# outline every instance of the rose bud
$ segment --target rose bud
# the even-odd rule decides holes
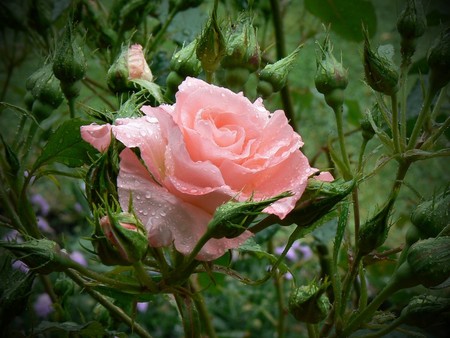
[[[361,131],[363,139],[367,141],[368,141],[373,138],[376,132],[375,131],[370,119],[371,117],[374,121],[375,125],[377,124],[379,115],[380,114],[378,104],[375,104],[371,109],[370,111],[364,113],[363,117],[360,122]]]
[[[253,72],[259,69],[261,58],[259,45],[257,39],[256,31],[252,24],[252,20],[249,14],[244,12],[239,17],[236,23],[232,25],[227,34],[227,49],[226,54],[222,60],[221,65],[226,69],[228,69],[227,74],[233,70],[238,69],[241,71],[242,78],[239,85],[245,83],[250,72]]]
[[[450,192],[447,191],[428,201],[426,201],[417,206],[411,215],[411,221],[418,229],[422,238],[436,237],[450,222]]]
[[[293,195],[289,192],[285,192],[273,197],[259,201],[253,201],[252,199],[242,202],[234,201],[232,200],[218,207],[215,212],[212,219],[208,225],[208,230],[213,238],[219,239],[224,237],[227,238],[235,238],[242,234],[263,211],[266,207],[279,200]]]
[[[426,19],[421,1],[411,0],[407,0],[406,7],[400,14],[397,21],[397,29],[401,36],[401,52],[404,57],[410,58],[414,54],[416,45],[416,40],[424,34],[427,24]]]
[[[48,274],[55,271],[61,272],[70,267],[72,263],[68,255],[62,252],[59,245],[53,241],[45,239],[34,239],[29,241],[19,243],[15,242],[7,242],[1,241],[0,246],[8,250],[18,259],[27,265],[32,270],[41,274]]]
[[[367,32],[364,32],[365,41],[364,46],[364,54],[363,52],[364,63],[365,77],[368,84],[373,90],[390,96],[394,94],[398,91],[398,82],[399,76],[392,63],[386,58],[373,51],[371,48]]]
[[[292,53],[280,60],[272,64],[268,64],[260,71],[259,78],[260,82],[262,81],[270,83],[272,86],[272,91],[277,92],[281,90],[285,86],[289,72],[293,65],[300,51],[301,46],[298,46]],[[262,93],[259,89],[257,93]]]
[[[348,181],[338,180],[331,182],[325,182],[312,178],[308,180],[308,184],[303,195],[301,197],[293,211],[284,219],[276,222],[282,225],[290,225],[294,223],[300,226],[306,227],[312,224],[327,214],[334,206],[348,195],[352,190],[355,184],[355,181]]]
[[[206,73],[214,73],[219,66],[222,59],[226,52],[226,43],[221,29],[218,24],[217,19],[216,11],[214,11],[204,30],[202,32],[200,36],[197,41],[196,52],[197,57],[200,61],[202,66]]]
[[[427,61],[430,68],[430,73],[429,77],[430,81],[430,86],[433,92],[435,92],[444,87],[450,80],[450,28],[448,28],[444,31],[443,31],[432,47],[430,48]]]
[[[142,80],[146,82],[153,82],[153,75],[145,59],[144,53],[141,45],[135,44],[129,47],[124,46],[120,54],[108,71],[107,76],[107,82],[108,86],[113,92],[118,93],[130,91],[136,89],[136,85],[133,82],[133,80]]]
[[[198,58],[197,60],[196,52],[197,40],[194,40],[190,43],[184,47],[174,54],[170,62],[170,69],[180,75],[183,79],[189,76],[195,77],[199,75],[201,70],[201,64]]]
[[[412,298],[408,305],[402,310],[400,317],[401,322],[410,325],[417,327],[425,328],[438,323],[447,323],[450,313],[450,298],[438,297],[428,294],[424,294]]]
[[[72,23],[69,23],[66,28],[60,43],[56,51],[56,54],[53,63],[53,71],[55,75],[61,82],[61,87],[67,99],[76,97],[79,93],[79,88],[74,84],[83,78],[86,72],[87,65],[83,51],[76,40],[74,35]]]
[[[393,202],[392,198],[380,211],[363,225],[360,230],[358,240],[357,247],[358,245],[358,251],[360,255],[366,255],[373,251],[384,243],[387,237],[389,229],[388,220]]]
[[[130,265],[143,259],[147,252],[148,246],[148,240],[144,228],[132,214],[121,212],[123,213],[110,213],[100,219],[100,225],[106,238],[118,252],[121,257]]]
[[[318,91],[323,94],[328,105],[333,108],[343,104],[344,100],[343,90],[347,87],[348,81],[348,71],[343,67],[341,63],[337,61],[332,53],[332,46],[328,34],[323,44],[320,48],[320,55],[317,59],[317,69],[315,77],[315,84]]]
[[[319,285],[314,281],[312,283],[306,286],[301,286],[293,290],[290,295],[288,307],[290,312],[297,321],[316,324],[325,319],[330,308],[330,303],[328,298],[325,293],[328,285],[327,283]]]
[[[433,287],[438,285],[450,277],[450,236],[442,236],[444,237],[431,238],[419,241],[413,244],[409,249],[407,255],[407,261],[403,264],[408,264],[411,272],[411,278],[417,282],[417,284],[421,284],[426,287]]]

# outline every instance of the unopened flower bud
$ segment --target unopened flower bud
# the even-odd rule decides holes
[[[450,277],[450,236],[442,236],[444,237],[431,238],[419,241],[414,244],[409,248],[406,262],[402,264],[408,264],[411,274],[410,278],[420,284],[426,287],[433,287],[438,285]]]
[[[183,78],[190,76],[195,77],[199,75],[201,70],[201,63],[197,57],[196,52],[197,40],[194,40],[190,43],[184,47],[174,54],[170,62],[170,69],[175,72]]]
[[[306,286],[300,286],[292,291],[289,298],[289,311],[297,321],[316,324],[325,319],[330,308],[330,303],[328,298],[325,293],[328,284],[326,283],[319,285],[313,281],[312,283]]]
[[[417,228],[420,232],[422,238],[436,237],[450,222],[450,191],[445,191],[445,192],[433,198],[418,205],[411,215],[411,221]]]
[[[238,18],[237,22],[233,24],[227,34],[227,45],[226,54],[222,60],[222,65],[224,68],[231,69],[236,67],[248,69],[251,73],[259,69],[261,59],[261,55],[255,29],[252,24],[252,20],[249,14],[244,12]]]
[[[147,252],[148,248],[148,241],[145,230],[136,217],[128,213],[109,213],[108,215],[101,218],[100,221],[100,225],[106,238],[118,252],[121,257],[130,265],[143,259]]]
[[[315,77],[315,84],[318,91],[323,94],[326,95],[337,89],[346,89],[348,82],[348,72],[341,63],[337,61],[332,52],[332,46],[328,35],[323,44],[320,46],[320,50],[316,60],[317,65],[317,69]]]
[[[402,311],[400,317],[403,323],[417,327],[426,328],[439,322],[446,323],[448,320],[450,312],[450,298],[439,297],[431,295],[425,294],[419,296],[413,297],[406,307]]]
[[[136,87],[132,80],[142,80],[148,82],[153,82],[153,76],[144,56],[142,46],[138,44],[135,44],[129,47],[124,46],[116,61],[110,67],[107,74],[107,82],[108,86],[113,92],[118,93],[130,91],[137,88]]]
[[[250,199],[243,202],[230,201],[218,207],[215,212],[213,218],[208,225],[208,230],[211,234],[211,237],[219,239],[224,237],[229,238],[235,238],[242,234],[262,212],[266,207],[279,200],[293,195],[289,192],[285,192],[276,196],[259,201],[254,201]]]
[[[217,16],[215,10],[211,17],[206,26],[203,30],[200,36],[197,40],[196,53],[197,57],[200,61],[202,66],[206,73],[214,73],[219,66],[221,61],[224,56],[226,52],[226,43],[222,31],[217,21]]]
[[[80,80],[85,76],[87,66],[84,54],[74,35],[72,23],[69,23],[66,28],[57,50],[53,63],[53,71],[56,77],[60,80],[62,84],[68,85]]]
[[[394,65],[385,57],[380,55],[372,50],[370,44],[367,32],[365,32],[364,54],[363,52],[364,60],[365,77],[368,84],[373,90],[390,96],[394,94],[398,91],[398,81],[399,77],[398,72],[394,69]]]
[[[370,120],[372,118],[375,125],[378,121],[378,117],[380,113],[379,110],[378,104],[377,104],[373,106],[371,110],[364,113],[363,117],[360,122],[360,125],[363,138],[368,141],[373,138],[375,134],[375,130]]]
[[[260,72],[259,77],[260,81],[265,81],[271,84],[274,92],[278,92],[285,86],[287,81],[288,75],[300,51],[301,46],[298,46],[292,53],[280,60],[272,64],[267,64]]]
[[[388,203],[369,220],[362,226],[359,232],[359,236],[357,245],[358,247],[358,251],[360,255],[366,255],[373,251],[384,243],[387,237],[389,229],[388,221],[390,214],[391,209],[393,202],[392,198]]]
[[[52,71],[52,64],[46,64],[39,70],[29,77],[28,87],[32,87],[30,90],[35,100],[39,100],[43,103],[48,105],[55,109],[60,105],[63,99],[63,94],[60,87],[60,82],[54,75]],[[39,76],[36,80],[33,75],[37,73]]]
[[[400,34],[402,38],[401,45],[401,52],[404,57],[411,57],[415,51],[416,39],[423,35],[425,31],[427,25],[425,16],[421,1],[412,0],[408,0],[405,8],[400,14],[397,21],[397,29]]]
[[[354,180],[350,181],[336,180],[332,182],[324,182],[311,177],[305,190],[293,211],[288,214],[285,219],[278,221],[281,225],[291,225],[293,222],[299,226],[306,227],[312,224],[327,214],[328,214],[331,209],[351,192],[355,184]]]
[[[430,48],[427,61],[430,68],[430,85],[433,91],[437,91],[445,86],[450,80],[450,28],[448,28],[442,32],[440,36],[431,48]]]
[[[61,251],[60,247],[56,242],[46,239],[33,239],[28,241],[19,243],[17,242],[0,242],[0,246],[8,250],[18,259],[27,265],[31,269],[41,274],[48,274],[55,271],[63,271],[72,264],[68,255]]]

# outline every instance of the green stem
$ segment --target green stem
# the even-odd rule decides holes
[[[282,338],[285,337],[285,322],[286,316],[284,300],[284,296],[281,278],[283,278],[278,275],[276,275],[273,279],[275,287],[277,299],[278,311],[277,332],[277,334],[278,338]]]
[[[407,107],[407,77],[408,73],[411,63],[411,57],[405,57],[402,61],[400,68],[400,78],[399,82],[400,94],[401,112],[400,110],[401,119],[400,130],[401,138],[406,144],[407,136],[407,121],[406,117]],[[404,149],[404,145],[402,148]]]
[[[403,318],[399,317],[393,321],[388,325],[387,325],[382,329],[376,332],[367,334],[360,337],[363,338],[373,338],[386,337],[387,334],[392,331],[401,324],[403,323]]]
[[[151,45],[150,46],[147,50],[147,54],[150,54],[155,48],[159,46],[159,42],[173,20],[175,16],[178,12],[180,7],[183,2],[182,0],[178,0],[176,5],[168,15],[168,16],[162,27],[161,27],[153,40]]]
[[[307,323],[308,337],[311,338],[318,338],[319,336],[317,330],[317,324],[315,324]]]
[[[427,92],[420,112],[416,121],[410,138],[406,150],[410,150],[414,148],[415,148],[417,140],[419,136],[423,124],[426,119],[429,110],[435,93],[429,88]]]
[[[395,92],[391,97],[392,113],[392,134],[394,146],[395,154],[399,154],[401,150],[400,141],[399,131],[398,124],[398,107],[397,96]]]
[[[399,285],[397,284],[395,280],[391,279],[391,280],[385,287],[373,300],[366,308],[350,321],[348,325],[339,335],[340,338],[344,338],[347,337],[370,318],[383,302],[391,295],[400,289]]]
[[[65,271],[66,275],[70,278],[77,284],[86,292],[93,298],[102,305],[115,317],[119,319],[124,323],[130,327],[136,334],[142,338],[153,338],[150,334],[132,318],[125,313],[122,309],[112,303],[105,297],[101,294],[96,291],[91,289],[88,285],[87,286],[81,277],[80,277],[74,272],[69,269]]]
[[[85,267],[71,260],[67,260],[67,267],[70,269],[76,270],[77,272],[86,277],[94,280],[98,282],[106,284],[112,287],[126,291],[139,292],[143,291],[141,285],[135,284],[125,283],[108,277],[103,274],[98,273],[88,269]]]
[[[439,126],[439,127],[424,143],[420,148],[425,150],[431,148],[436,140],[445,132],[450,125],[450,117],[448,117],[443,124]]]
[[[276,44],[277,58],[280,59],[284,58],[286,55],[286,50],[285,37],[279,4],[279,0],[270,0],[270,6],[271,4],[273,22],[276,40]],[[280,91],[284,111],[290,125],[295,129],[296,129],[294,117],[294,110],[292,105],[292,101],[290,95],[290,91],[287,83]]]
[[[441,106],[445,100],[447,95],[446,94],[446,87],[445,87],[441,89],[438,96],[432,111],[431,114],[431,121],[433,121],[436,119],[437,115],[440,110]]]
[[[359,272],[359,276],[361,289],[359,303],[359,309],[362,310],[367,306],[368,294],[367,285],[365,277],[365,270],[363,264],[361,264],[360,267]]]
[[[359,154],[358,163],[358,168],[357,173],[360,175],[362,175],[363,163],[364,154],[369,140],[367,139],[363,139],[363,142],[362,142]]]
[[[202,325],[203,325],[206,332],[208,338],[218,338],[213,325],[212,324],[212,322],[211,317],[205,304],[204,299],[200,292],[198,290],[197,286],[195,286],[192,282],[191,287],[193,291],[193,300],[199,314],[200,320]]]
[[[158,288],[156,284],[148,274],[143,265],[140,261],[133,264],[133,265],[137,279],[141,282],[143,286],[147,287],[150,292],[157,292]]]
[[[351,169],[349,168],[351,168],[348,155],[346,149],[345,141],[345,137],[343,129],[343,107],[344,106],[341,105],[333,107],[333,108],[335,115],[338,134],[338,139],[341,151],[342,160],[345,165],[345,172],[343,172],[344,180],[348,180],[352,178]]]
[[[347,302],[350,292],[351,287],[356,276],[359,270],[359,266],[363,257],[363,256],[357,253],[356,257],[350,266],[350,269],[347,274],[344,280],[342,289],[341,306],[340,312],[341,316],[341,318],[344,313],[346,308]]]
[[[69,108],[70,117],[72,120],[75,116],[75,98],[69,98],[68,100],[68,104]]]

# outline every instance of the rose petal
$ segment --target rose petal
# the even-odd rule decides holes
[[[121,160],[118,180],[119,198],[121,206],[126,211],[128,207],[131,194],[134,208],[139,218],[147,229],[150,245],[156,247],[167,246],[173,243],[176,249],[186,256],[194,249],[195,245],[205,232],[212,215],[193,205],[184,202],[170,193],[163,187],[157,185],[136,156],[131,150],[125,148],[120,155]],[[234,239],[213,239],[208,241],[196,257],[200,260],[210,261],[222,256],[227,250],[238,246],[252,235],[248,231]]]
[[[85,141],[89,143],[99,151],[103,152],[107,150],[110,144],[111,140],[111,125],[109,124],[100,125],[96,124],[92,124],[90,125],[86,125],[80,127],[81,136]]]

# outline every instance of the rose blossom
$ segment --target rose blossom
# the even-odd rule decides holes
[[[263,210],[283,218],[292,210],[305,189],[308,177],[318,170],[311,168],[307,159],[299,149],[303,144],[300,136],[290,126],[283,111],[279,110],[271,113],[265,109],[261,98],[252,103],[241,93],[237,94],[227,89],[208,84],[201,80],[188,77],[180,86],[175,105],[162,105],[158,107],[143,106],[144,117],[116,119],[115,125],[90,125],[81,127],[82,137],[100,151],[106,151],[111,139],[104,136],[112,134],[127,147],[120,154],[120,170],[117,183],[120,202],[123,209],[127,210],[131,195],[136,213],[148,231],[149,245],[156,247],[174,245],[177,250],[185,255],[191,252],[199,238],[204,234],[216,208],[232,198],[242,201],[251,197],[255,200],[271,197],[286,191],[292,192],[293,196],[281,199]],[[247,231],[235,239],[210,239],[196,257],[200,260],[212,260],[223,255],[226,250],[237,247],[252,234]],[[141,161],[130,148],[139,148]],[[329,175],[322,178],[329,180]]]
[[[142,79],[150,82],[154,79],[151,71],[145,59],[142,46],[138,44],[134,44],[129,47],[127,55],[128,73],[129,71],[129,79]]]

